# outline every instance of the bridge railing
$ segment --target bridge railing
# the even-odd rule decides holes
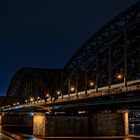
[[[53,102],[62,102],[66,101],[77,100],[89,98],[96,97],[105,96],[115,94],[120,94],[128,92],[140,90],[140,80],[133,80],[135,81],[130,81],[127,83],[127,87],[123,85],[125,84],[123,83],[116,84],[111,86],[111,89],[107,88],[109,87],[107,86],[99,88],[97,92],[96,91],[95,89],[89,90],[87,90],[87,94],[85,94],[85,91],[79,92],[78,91],[78,96],[76,96],[76,93],[75,93],[68,95],[67,94],[63,96],[63,99],[61,96],[56,100]]]
[[[54,100],[54,98],[45,101],[45,100],[36,101],[31,103],[22,104],[17,106],[14,106],[9,108],[5,108],[2,110],[7,111],[17,109],[30,107],[35,106],[41,106],[41,105],[57,103],[62,102],[76,100],[78,100],[90,98],[106,96],[111,95],[123,94],[128,93],[129,95],[131,91],[140,91],[140,80],[133,80],[135,81],[130,81],[127,83],[127,87],[124,86],[124,83],[122,83],[116,84],[111,86],[111,89],[108,88],[108,86],[103,87],[99,88],[97,92],[95,91],[97,90],[93,89],[87,90],[87,93],[84,92],[86,91],[78,92],[78,96],[77,97],[76,93],[73,93],[69,95],[68,94],[64,95],[63,94],[63,99],[62,96],[59,96],[57,100]]]

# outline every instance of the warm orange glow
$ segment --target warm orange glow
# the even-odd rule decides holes
[[[128,136],[129,134],[129,124],[128,113],[127,110],[124,114],[124,120],[125,132],[125,136]]]
[[[44,118],[44,116],[39,114],[38,114],[34,116],[34,123],[38,123],[39,124],[40,122],[41,124]]]
[[[49,97],[51,95],[47,94],[46,93],[46,97]]]
[[[72,90],[72,92],[76,89],[72,86],[70,89],[71,92]]]
[[[118,75],[118,79],[122,79],[122,75]]]
[[[61,93],[60,91],[57,91],[57,92],[58,97]]]
[[[37,99],[38,100],[41,98],[38,96]]]
[[[117,74],[116,78],[117,76],[117,79],[121,80],[123,78],[123,74],[119,73],[121,74]]]
[[[94,82],[92,81],[90,81],[89,84],[90,87],[93,87],[94,86]]]
[[[29,102],[27,101],[29,100],[25,100],[25,103]]]
[[[36,135],[41,135],[45,136],[45,129],[46,125],[45,127],[46,123],[46,118],[45,114],[37,113],[39,114],[34,114],[33,119],[33,134]]]
[[[17,102],[17,105],[19,105],[19,102]]]
[[[33,96],[32,98],[31,96],[30,101],[33,102],[34,100]]]

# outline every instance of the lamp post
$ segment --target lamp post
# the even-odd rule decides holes
[[[32,98],[31,96],[30,101],[33,102],[34,100],[33,96]]]
[[[71,92],[74,92],[75,91],[75,87],[73,86],[71,86],[70,89]]]
[[[61,95],[61,91],[59,90],[56,91],[57,96],[60,96]]]
[[[122,80],[123,76],[122,74],[118,74],[117,77],[118,80]]]
[[[89,81],[89,84],[90,88],[93,88],[95,84],[93,81]]]

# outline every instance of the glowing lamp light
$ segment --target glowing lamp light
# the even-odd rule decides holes
[[[61,93],[60,91],[57,91],[57,92],[58,97]]]
[[[117,79],[121,80],[123,77],[123,75],[122,74],[118,74],[117,77]]]
[[[41,98],[38,96],[37,99],[38,100]]]
[[[17,102],[17,105],[19,105],[19,102]]]
[[[25,100],[25,103],[29,102],[27,101],[29,100]]]
[[[46,93],[46,97],[49,97],[51,95],[47,94]]]
[[[30,100],[32,103],[34,100],[34,98],[31,97]]]
[[[70,90],[71,91],[73,92],[75,89],[74,87],[71,87]]]
[[[94,82],[92,81],[90,81],[89,84],[90,87],[93,87],[94,86]]]
[[[87,112],[85,111],[78,111],[78,114],[85,114]]]

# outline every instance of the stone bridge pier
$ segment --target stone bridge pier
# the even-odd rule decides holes
[[[36,136],[42,137],[53,136],[104,136],[109,136],[120,135],[124,136],[125,135],[129,135],[129,127],[128,112],[123,112],[125,113],[100,113],[92,114],[88,116],[49,116],[44,113],[35,113],[33,117],[33,135]]]

